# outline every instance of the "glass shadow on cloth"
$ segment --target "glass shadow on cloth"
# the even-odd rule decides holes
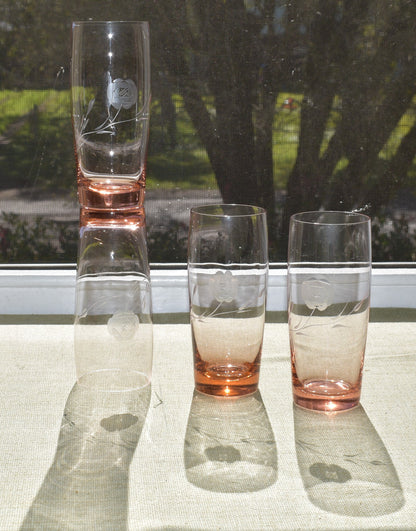
[[[397,511],[404,505],[404,498],[399,479],[391,459],[381,439],[361,405],[348,411],[336,413],[325,413],[306,410],[294,404],[293,408],[296,451],[299,469],[308,498],[316,506],[328,512],[356,517],[370,517],[379,516]]]
[[[98,391],[76,383],[67,400],[62,421],[54,460],[21,526],[21,531],[36,530],[87,530],[96,529],[112,531],[126,531],[128,527],[128,499],[129,467],[143,427],[150,401],[151,386],[132,391],[116,392]]]
[[[187,480],[196,486],[206,490],[218,492],[254,492],[270,486],[277,480],[277,452],[275,440],[271,425],[259,391],[251,395],[233,398],[224,398],[205,395],[195,390],[189,415],[184,445],[184,462]]]

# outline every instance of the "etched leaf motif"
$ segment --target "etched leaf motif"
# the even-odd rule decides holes
[[[89,101],[87,109],[85,116],[82,116],[81,129],[82,134],[85,130],[89,122],[89,118],[88,117],[93,107],[95,102],[95,98],[94,98]]]
[[[86,111],[86,116],[88,116],[92,109],[95,102],[95,98],[91,99],[88,105],[87,112]]]
[[[81,131],[83,137],[94,134],[115,136],[117,133],[117,125],[124,124],[131,122],[137,122],[141,120],[145,120],[148,118],[142,112],[138,113],[136,111],[135,115],[126,119],[120,119],[122,109],[129,109],[137,103],[138,95],[138,89],[134,82],[130,79],[126,79],[118,78],[113,81],[108,73],[106,82],[107,84],[107,115],[99,125],[91,125],[90,130],[86,131],[87,125],[89,122],[89,116],[95,103],[95,97],[89,101],[86,113],[82,118]],[[115,109],[115,113],[111,111],[111,107]]]
[[[352,310],[351,313],[356,313],[360,312],[363,307],[365,306],[366,300],[367,299],[363,299],[358,302],[357,303]]]
[[[333,287],[331,283],[326,280],[313,278],[310,278],[302,283],[301,289],[304,302],[309,309],[314,310],[324,311],[332,304],[333,296]]]

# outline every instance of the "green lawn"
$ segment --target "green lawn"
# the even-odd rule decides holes
[[[21,91],[0,91],[0,135],[4,134],[10,125],[26,114],[33,110],[34,106],[40,106],[48,97],[48,91],[34,91],[25,90]]]

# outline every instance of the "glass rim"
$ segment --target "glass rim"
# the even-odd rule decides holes
[[[119,24],[122,25],[149,25],[149,21],[129,20],[77,20],[72,22],[72,27],[76,26],[99,25]]]
[[[191,215],[201,215],[213,218],[218,218],[231,217],[235,218],[240,217],[244,217],[261,216],[266,214],[266,210],[262,207],[253,205],[233,203],[218,203],[216,204],[203,205],[195,207],[191,207],[190,211]],[[219,210],[224,208],[223,212],[215,212],[215,209]],[[237,211],[238,208],[245,210],[245,212]],[[229,209],[230,211],[228,212],[224,209]],[[235,208],[236,212],[232,212]]]
[[[302,223],[307,225],[328,226],[335,225],[339,226],[346,225],[353,225],[366,224],[370,222],[371,218],[367,215],[360,212],[350,211],[322,210],[322,211],[315,210],[317,211],[306,211],[293,214],[290,218],[290,222]],[[333,221],[328,220],[324,221],[319,220],[319,216],[323,216],[322,215],[335,217]],[[336,220],[337,216],[344,216],[344,218]],[[317,219],[313,219],[315,215]]]

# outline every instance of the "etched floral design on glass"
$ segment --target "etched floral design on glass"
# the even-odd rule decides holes
[[[359,403],[369,311],[371,263],[369,218],[360,214],[316,212],[304,214],[306,221],[299,215],[292,220],[289,248],[288,289],[288,316],[292,364],[293,385],[295,402],[315,409],[334,410],[352,407]]]
[[[237,282],[231,271],[217,271],[213,277],[209,280],[213,283],[212,290],[215,298],[220,304],[224,302],[229,303],[233,301],[237,294]]]
[[[196,384],[199,389],[209,393],[225,395],[253,393],[257,388],[264,326],[268,268],[265,214],[262,209],[243,205],[213,205],[192,210],[189,241],[188,274],[189,283],[191,327],[193,340]]]
[[[150,52],[148,23],[136,21],[84,21],[72,23],[72,54],[71,71],[72,113],[77,165],[78,195],[81,206],[81,226],[89,222],[102,223],[104,212],[112,211],[111,221],[123,223],[128,219],[137,223],[144,203],[145,169],[149,131],[150,101]]]

